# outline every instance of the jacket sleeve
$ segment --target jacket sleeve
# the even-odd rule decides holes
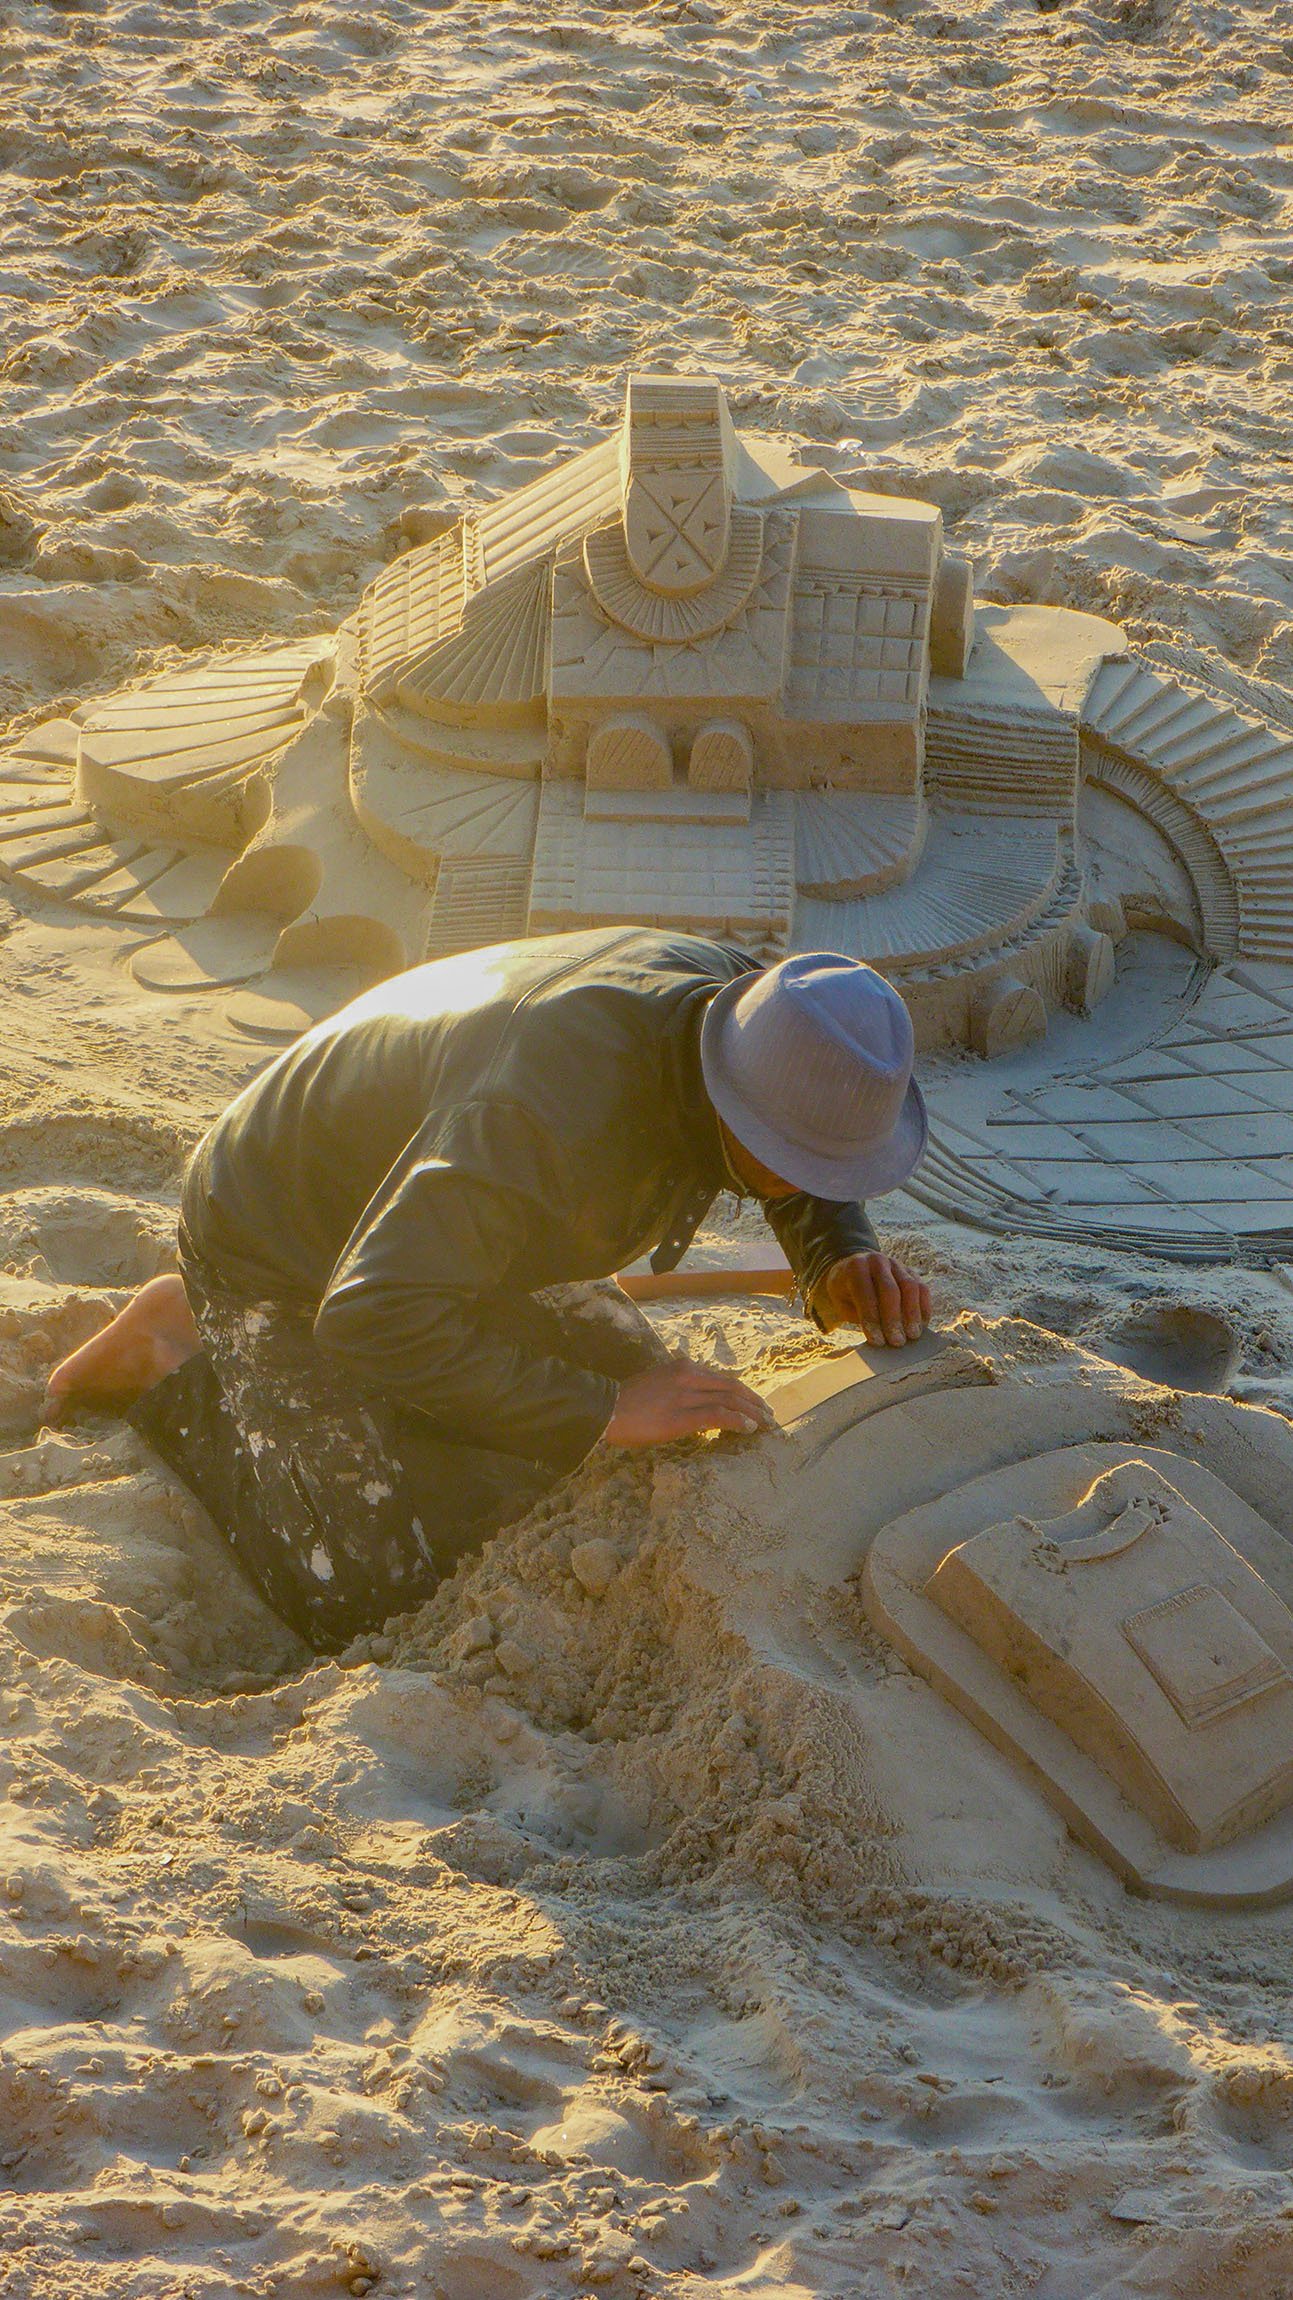
[[[570,1468],[590,1450],[611,1417],[619,1391],[616,1382],[510,1339],[498,1326],[497,1290],[538,1227],[550,1225],[564,1195],[560,1161],[547,1137],[526,1113],[508,1106],[476,1104],[438,1119],[433,1139],[417,1136],[368,1205],[333,1270],[314,1323],[319,1346],[374,1388],[449,1424],[465,1441]],[[496,1298],[493,1319],[485,1316],[485,1296]]]
[[[877,1250],[879,1242],[863,1203],[828,1201],[803,1193],[764,1202],[763,1211],[796,1276],[807,1315],[826,1331],[823,1319],[814,1305],[813,1294],[828,1270],[839,1260],[853,1254]]]

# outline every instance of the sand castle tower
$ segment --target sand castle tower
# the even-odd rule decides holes
[[[864,954],[904,980],[926,1042],[976,1035],[985,1049],[1044,1028],[1045,1003],[1066,989],[1084,923],[1071,843],[1077,782],[1077,723],[1042,692],[1003,696],[985,760],[972,708],[957,710],[975,632],[969,567],[944,553],[941,514],[931,504],[849,491],[762,440],[738,441],[720,388],[709,379],[634,376],[619,437],[397,563],[373,585],[360,611],[360,719],[351,768],[356,808],[377,845],[417,871],[408,837],[437,863],[429,948],[629,920],[737,936],[769,955],[812,940]],[[477,851],[437,846],[466,790],[463,774],[531,782],[528,802],[483,788]],[[1085,996],[1110,973],[1111,949],[1085,961]],[[995,994],[1002,950],[1028,953]],[[935,707],[935,773],[926,771],[931,700]],[[1026,783],[1029,824],[1020,836],[1018,783]]]
[[[1134,659],[1115,625],[1064,609],[974,605],[968,565],[947,552],[935,504],[850,489],[766,436],[737,433],[720,385],[706,377],[632,375],[618,429],[520,491],[464,512],[383,569],[335,635],[205,657],[45,726],[0,761],[0,872],[30,893],[136,926],[135,977],[156,992],[212,990],[253,1036],[287,1035],[377,974],[526,934],[635,921],[731,937],[760,955],[823,946],[871,960],[903,990],[925,1057],[966,1046],[990,1061],[932,1079],[936,1146],[918,1185],[929,1200],[976,1220],[1195,1254],[1293,1251],[1279,1207],[1293,1196],[1293,1022],[1293,741],[1266,691],[1189,686]],[[1096,1046],[1071,1034],[1119,978],[1118,1017]],[[1238,1077],[1231,1042],[1238,1023],[1270,1041]],[[1216,1194],[1171,1183],[1187,1157]]]

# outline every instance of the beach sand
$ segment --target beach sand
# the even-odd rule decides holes
[[[200,995],[147,996],[127,970],[133,932],[0,898],[0,2291],[15,2300],[225,2300],[226,2294],[884,2300],[895,2293],[1271,2300],[1293,2291],[1293,1913],[1188,1911],[1133,1897],[1017,1771],[896,1659],[859,1602],[844,1517],[825,1509],[784,1548],[751,1537],[761,1449],[671,1448],[653,1461],[592,1462],[423,1611],[333,1661],[312,1662],[242,1584],[197,1505],[109,1418],[41,1431],[44,1376],[140,1280],[170,1265],[182,1157],[266,1051]],[[1152,660],[1263,686],[1271,715],[1293,718],[1293,588],[1286,540],[1293,343],[1293,36],[1278,6],[1125,0],[1045,7],[517,6],[11,5],[0,10],[0,718],[14,732],[208,645],[330,630],[395,547],[410,507],[468,504],[530,479],[616,421],[626,368],[666,364],[718,373],[738,416],[849,482],[935,498],[984,598],[1062,603],[1118,619]],[[932,1277],[938,1319],[1026,1420],[1059,1386],[1146,1433],[1194,1426],[1143,1307],[1265,1425],[1293,1410],[1293,1283],[1281,1272],[1180,1268],[935,1223],[905,1201],[878,1211],[887,1240]],[[693,1352],[768,1381],[824,1347],[781,1305],[662,1311]],[[700,1244],[706,1260],[754,1252],[755,1231],[726,1209]],[[884,1511],[880,1455],[847,1509]]]

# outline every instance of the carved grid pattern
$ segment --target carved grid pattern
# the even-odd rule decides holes
[[[542,785],[535,851],[530,930],[547,932],[622,921],[752,934],[779,947],[788,933],[793,899],[793,811],[790,793],[771,791],[756,798],[748,825],[669,822],[654,823],[650,842],[626,841],[621,823],[583,817],[583,792],[578,784],[549,781]]]
[[[927,600],[919,586],[881,585],[875,578],[803,574],[797,585],[787,695],[791,707],[812,709],[827,705],[887,706],[902,714],[919,706],[923,671]]]
[[[1087,1238],[1189,1261],[1290,1258],[1293,1247],[1293,979],[1283,966],[1238,964],[1214,974],[1196,1005],[1152,1046],[1088,1072],[1073,1072],[1024,1091],[1007,1085],[985,1119],[971,1117],[936,1088],[930,1098],[937,1142],[909,1189],[922,1202],[986,1226]]]
[[[438,874],[425,951],[428,960],[523,937],[526,931],[530,874],[528,864],[475,857],[443,861]]]

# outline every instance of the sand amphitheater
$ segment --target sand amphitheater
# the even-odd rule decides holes
[[[7,2300],[1069,2300],[1281,2300],[1293,2293],[1290,1739],[1293,1356],[1289,806],[1290,40],[1279,10],[1238,0],[909,0],[788,12],[771,0],[258,6],[10,8],[0,43],[0,706],[0,1723],[0,2288]],[[419,1611],[321,1665],[264,1611],[192,1499],[108,1416],[42,1427],[49,1367],[171,1258],[181,1162],[219,1107],[297,1029],[388,969],[514,932],[627,917],[701,926],[767,951],[832,943],[890,971],[916,1014],[936,1143],[916,1186],[876,1209],[885,1240],[933,1283],[937,1334],[901,1360],[828,1344],[771,1298],[652,1306],[670,1340],[769,1391],[777,1434],[589,1463]],[[690,1259],[764,1263],[767,1233],[720,1205]]]

